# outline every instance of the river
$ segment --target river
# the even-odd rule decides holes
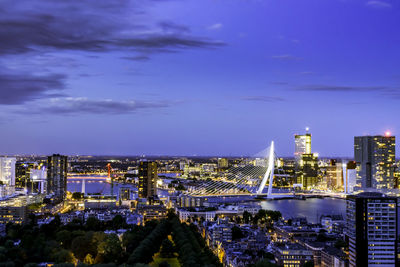
[[[266,200],[258,202],[263,209],[273,210],[277,210],[281,212],[284,218],[297,217],[306,217],[309,222],[315,223],[319,221],[319,217],[323,214],[341,214],[345,217],[346,210],[345,199],[323,198],[310,198],[306,200],[293,199],[271,200]],[[84,178],[85,184],[85,190],[86,194],[95,193],[99,193],[108,195],[111,194],[111,184],[106,182],[106,176],[88,176]],[[71,192],[81,192],[83,179],[75,179],[71,177],[68,181],[67,186],[67,190]],[[136,191],[136,187],[130,184],[124,184],[114,183],[114,194],[118,195],[119,188],[128,186]],[[168,174],[165,176],[176,177],[176,174]]]
[[[306,217],[309,222],[314,223],[319,222],[319,217],[324,214],[341,214],[345,219],[346,209],[346,202],[344,199],[326,198],[310,198],[306,200],[292,199],[273,200],[263,201],[259,202],[263,209],[272,210],[277,210],[281,212],[283,217],[287,219],[291,217]]]

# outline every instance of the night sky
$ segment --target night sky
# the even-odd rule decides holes
[[[1,0],[0,6],[0,154],[48,154],[52,153],[106,155],[251,155],[268,146],[271,140],[275,140],[277,155],[292,156],[294,151],[294,133],[304,133],[307,125],[313,135],[313,150],[323,156],[353,156],[353,136],[382,134],[388,129],[395,135],[400,132],[400,1],[333,0],[111,0]]]

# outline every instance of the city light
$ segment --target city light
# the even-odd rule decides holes
[[[390,131],[386,131],[385,134],[386,138],[387,137],[391,136],[391,132]]]

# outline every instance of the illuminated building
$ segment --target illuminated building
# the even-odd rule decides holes
[[[27,205],[29,204],[26,196],[21,196],[17,197],[13,197],[6,200],[4,200],[0,201],[0,223],[3,224],[9,223],[9,222],[17,224],[22,224],[26,222],[27,216]]]
[[[0,157],[0,181],[3,185],[14,186],[15,186],[15,172],[16,158],[2,157]]]
[[[157,195],[157,182],[158,178],[157,171],[157,164],[156,162],[148,161],[140,161],[139,166],[139,184],[138,193],[140,198],[147,198],[152,197]]]
[[[347,193],[352,193],[354,190],[355,185],[356,187],[356,176],[357,178],[356,169],[356,162],[354,161],[350,161],[348,162],[343,167],[343,171],[344,183],[343,188],[344,186],[344,192]]]
[[[394,176],[393,176],[395,160],[395,137],[389,135],[382,136],[362,136],[354,138],[354,157],[357,164],[357,183],[363,188],[388,189],[394,189]]]
[[[318,162],[318,158],[317,154],[313,153],[315,154],[303,154],[301,155],[301,159],[299,163],[298,169],[296,173],[297,180],[297,184],[302,184],[303,189],[309,189],[316,185],[318,181],[318,175],[319,169]]]
[[[35,169],[36,168],[38,164],[35,162],[17,162],[16,165],[16,186],[19,187],[29,187],[28,185],[30,177],[30,173],[31,169]]]
[[[229,162],[227,158],[218,158],[218,168],[221,169],[225,169],[229,167]]]
[[[343,172],[343,166],[344,164],[335,160],[330,160],[330,165],[326,167],[326,172],[327,188],[331,190],[337,191],[341,191],[343,188],[344,181]]]
[[[53,195],[55,199],[63,201],[66,195],[67,181],[67,156],[63,156],[58,154],[54,154],[48,157],[47,183],[47,193]]]
[[[295,152],[294,154],[297,161],[298,163],[301,159],[301,155],[306,154],[311,154],[311,134],[309,133],[307,133],[303,135],[295,135]]]
[[[118,195],[120,200],[124,201],[127,200],[132,200],[132,189],[129,187],[120,187],[119,189],[119,193]]]
[[[346,234],[348,239],[349,251],[349,267],[368,266],[398,266],[397,252],[398,244],[397,211],[397,198],[393,197],[387,197],[381,193],[373,192],[366,192],[355,195],[348,196],[346,202]]]
[[[307,262],[313,262],[313,252],[305,247],[297,243],[286,243],[282,244],[275,244],[275,250],[274,257],[275,255],[275,260],[279,266],[290,267],[299,267],[303,266]]]
[[[31,192],[36,193],[45,194],[47,189],[47,172],[44,166],[40,169],[31,169],[30,174]]]

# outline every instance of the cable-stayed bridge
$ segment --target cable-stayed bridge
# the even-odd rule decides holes
[[[274,147],[274,142],[272,141],[270,146],[266,149],[256,154],[251,164],[247,162],[242,163],[230,168],[217,178],[209,178],[203,181],[198,181],[195,187],[191,188],[188,188],[187,194],[191,196],[221,196],[244,195],[267,195],[267,197],[272,197],[272,188],[276,157]],[[264,190],[267,185],[267,192]]]

